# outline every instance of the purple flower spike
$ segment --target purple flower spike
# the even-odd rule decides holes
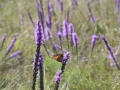
[[[16,42],[17,38],[15,35],[12,41],[8,47],[6,53],[6,55],[10,52],[13,47],[15,42]]]
[[[58,45],[54,43],[53,44],[53,49],[56,50],[61,50],[61,47]]]
[[[62,13],[63,9],[63,0],[58,0],[58,1],[60,5],[60,10]]]
[[[48,3],[49,10],[50,12],[54,11],[54,8],[51,2]]]
[[[112,58],[114,62],[115,62],[118,69],[119,71],[120,69],[120,68],[116,60],[112,50],[111,47],[108,42],[105,36],[103,35],[101,35],[101,37],[105,45],[108,50],[108,51]]]
[[[71,2],[77,6],[78,5],[78,1],[76,0],[71,0],[73,1]]]
[[[2,43],[4,43],[6,39],[6,34],[4,34],[2,38]]]
[[[116,8],[116,11],[119,15],[120,11],[120,0],[114,0]]]
[[[40,44],[38,45],[42,46],[44,41],[44,36],[42,26],[40,22],[38,21],[37,25],[34,32],[36,44]]]
[[[70,23],[68,27],[69,27],[69,32],[71,35],[74,31],[74,27],[72,23]]]
[[[88,6],[88,8],[90,16],[90,21],[93,23],[95,23],[99,20],[97,19],[96,19],[92,12],[91,8]]]
[[[60,31],[58,32],[57,33],[58,38],[61,38],[62,37],[62,33]]]
[[[45,31],[46,39],[46,40],[50,40],[52,38],[50,30],[50,28],[46,27]]]
[[[65,62],[69,62],[68,61],[70,57],[70,53],[68,52],[67,51],[64,55],[62,60]]]
[[[40,54],[38,62],[38,69],[40,69],[40,65],[42,65],[44,59],[42,54]]]
[[[63,36],[67,36],[68,34],[68,24],[67,20],[64,20],[63,23]]]
[[[92,51],[95,46],[97,39],[98,41],[98,36],[96,35],[92,35],[92,41],[91,39],[92,47]]]
[[[21,51],[19,50],[10,55],[9,59],[10,57],[10,59],[15,57],[21,53]]]
[[[78,45],[78,37],[76,33],[72,33],[72,41],[75,47],[79,46]]]
[[[62,77],[62,71],[60,69],[59,73],[58,71],[55,77],[55,81],[56,83],[60,83],[60,81]]]

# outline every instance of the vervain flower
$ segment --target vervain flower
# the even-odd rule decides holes
[[[54,8],[51,2],[49,0],[48,7],[50,12],[54,11]]]
[[[63,60],[62,58],[63,62],[68,62],[68,61],[70,57],[70,53],[68,52],[66,52],[63,56]]]
[[[10,57],[10,59],[15,57],[21,53],[21,51],[19,50],[10,55],[9,59]]]
[[[105,36],[103,35],[101,35],[101,37],[105,45],[108,50],[109,53],[116,64],[117,68],[120,69],[120,68],[116,60],[112,50]]]
[[[50,40],[52,38],[50,30],[50,28],[46,26],[45,32],[46,38],[46,40]]]
[[[78,37],[76,33],[72,33],[72,41],[75,47],[79,46],[78,45]]]
[[[6,55],[10,52],[13,47],[15,42],[16,42],[17,38],[15,35],[7,49],[6,54]]]
[[[35,90],[36,83],[36,79],[38,72],[38,63],[40,55],[40,49],[44,42],[44,36],[42,26],[40,22],[38,20],[38,22],[36,26],[34,34],[35,34],[35,41],[37,45],[35,57],[34,64],[33,76],[32,89],[33,90]],[[40,89],[43,90],[44,89],[43,82],[41,79],[42,82],[39,83],[43,83],[40,85]],[[43,72],[42,69],[39,70],[41,70],[40,73],[44,73]],[[41,66],[40,68],[42,68]],[[40,74],[42,75],[44,74]],[[44,76],[40,76],[42,77]],[[41,85],[42,85],[42,86],[41,87]]]
[[[68,34],[68,24],[67,20],[64,20],[63,23],[63,36],[67,36]]]
[[[97,19],[96,19],[92,12],[92,11],[89,5],[88,4],[88,8],[90,16],[90,21],[93,23],[95,23],[99,20]]]
[[[0,51],[1,51],[3,46],[6,39],[6,34],[4,34],[2,38],[2,46],[1,44]]]
[[[58,1],[60,5],[60,10],[62,13],[63,9],[63,0],[58,0]]]
[[[68,27],[69,27],[69,32],[71,35],[74,31],[74,27],[72,23],[70,23]]]
[[[70,53],[68,52],[66,52],[63,57],[62,60],[62,65],[61,69],[57,74],[55,77],[55,81],[56,83],[54,89],[54,90],[58,90],[60,81],[62,77],[62,75],[64,71],[66,64],[70,57]]]
[[[36,44],[39,44],[41,47],[43,45],[44,39],[43,29],[41,23],[38,21],[37,25],[34,32]]]
[[[96,35],[92,35],[92,41],[91,39],[92,47],[92,51],[94,49],[97,39],[98,41],[98,36]]]
[[[42,64],[44,59],[42,54],[39,55],[38,66],[38,68],[39,70]]]
[[[72,0],[73,6],[75,3],[76,7],[78,5],[78,1],[76,0]]]
[[[120,11],[120,0],[114,0],[116,8],[116,11],[119,15]]]
[[[59,83],[62,77],[62,71],[60,69],[59,73],[58,71],[55,77],[55,82],[58,83]]]
[[[2,43],[4,43],[6,39],[6,34],[4,34],[2,38]]]
[[[62,34],[59,30],[57,33],[58,38],[62,38],[63,35]]]

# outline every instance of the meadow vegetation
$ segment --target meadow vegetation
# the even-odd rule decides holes
[[[78,47],[76,48],[70,41],[70,35],[69,38],[69,48],[67,43],[66,37],[62,37],[62,45],[64,49],[70,53],[70,58],[67,63],[63,74],[60,83],[59,90],[120,90],[120,70],[114,65],[114,61],[109,57],[109,53],[102,40],[101,35],[103,34],[107,38],[110,45],[112,49],[118,64],[120,67],[120,55],[119,57],[120,51],[120,29],[119,27],[120,23],[119,19],[120,13],[116,11],[116,3],[112,0],[97,0],[76,0],[78,1],[77,5],[72,5],[72,0],[63,0],[63,11],[61,11],[57,0],[50,0],[54,6],[54,10],[55,14],[52,18],[52,26],[51,30],[52,38],[52,42],[57,44],[60,46],[58,37],[56,33],[57,31],[57,26],[62,27],[63,20],[65,20],[69,10],[69,23],[72,23],[74,27],[74,30],[78,37]],[[39,20],[36,5],[36,0],[0,0],[0,39],[6,32],[6,40],[2,49],[0,52],[0,90],[31,90],[33,74],[33,67],[34,55],[36,51],[36,47],[34,35],[34,28],[30,20],[28,13],[30,13],[35,24]],[[49,57],[43,45],[41,49],[44,59],[44,86],[45,90],[53,90],[55,85],[54,77],[61,67],[61,63],[54,60],[51,56]],[[8,58],[10,54],[14,53],[15,51],[20,50],[21,54],[14,58],[10,59],[4,61],[2,58],[4,57],[7,48],[15,35],[18,36],[14,46],[10,52],[7,57]],[[47,5],[49,0],[43,0],[43,6],[46,20],[48,20],[48,14],[47,9],[48,9]],[[92,47],[91,39],[94,34],[98,36],[98,39],[95,46],[92,52],[91,45]],[[45,40],[45,44],[48,50],[55,54],[52,48],[51,40]],[[95,21],[91,23],[90,16],[90,12],[89,8],[91,9],[93,16],[94,14]],[[36,90],[39,90],[39,79],[37,79]],[[59,50],[56,52],[60,53],[63,51]],[[1,38],[0,45],[3,43]]]

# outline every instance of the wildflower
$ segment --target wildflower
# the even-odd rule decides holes
[[[58,0],[58,1],[60,5],[60,10],[62,13],[63,9],[63,0]]]
[[[50,40],[52,38],[51,34],[50,29],[49,27],[46,27],[45,32],[46,36],[46,40]]]
[[[59,83],[62,77],[62,71],[60,69],[59,73],[58,71],[55,77],[55,82],[58,83]]]
[[[97,19],[96,19],[92,12],[91,8],[90,8],[88,4],[88,8],[90,16],[90,21],[93,23],[95,23],[99,20]]]
[[[41,47],[43,44],[44,38],[43,29],[41,23],[38,21],[37,25],[34,32],[35,36],[36,45],[37,44],[39,44]]]
[[[4,34],[2,38],[2,43],[4,43],[6,39],[6,34]]]
[[[4,34],[2,38],[2,46],[1,44],[0,51],[1,51],[3,46],[6,39],[6,34]]]
[[[61,38],[62,37],[62,33],[60,31],[58,32],[57,33],[58,38]]]
[[[10,52],[13,47],[15,42],[16,42],[17,38],[15,35],[7,49],[6,54],[6,55]]]
[[[43,73],[44,75],[43,70],[43,55],[41,53],[39,56],[38,64],[38,68],[40,72],[39,74],[40,78],[40,89],[43,90],[44,90],[44,81],[43,83],[44,78],[43,75],[44,77]]]
[[[64,55],[62,60],[64,61],[62,62],[68,62],[68,61],[70,57],[70,53],[68,52],[67,51]]]
[[[63,61],[62,60],[62,65],[61,69],[57,74],[55,77],[55,81],[56,83],[54,89],[54,90],[58,90],[60,81],[62,77],[62,75],[64,71],[66,64],[68,61],[70,57],[70,53],[68,52],[66,52],[63,57],[62,59]]]
[[[118,19],[118,23],[120,26],[120,16]]]
[[[91,39],[92,47],[92,51],[94,49],[97,39],[98,41],[98,36],[96,35],[92,35],[92,41]]]
[[[71,35],[74,31],[74,27],[72,23],[70,23],[68,27],[69,28],[69,32]]]
[[[114,0],[116,8],[116,11],[119,15],[120,11],[120,0]]]
[[[73,1],[71,2],[77,6],[78,5],[78,1],[76,0],[71,0]]]
[[[64,20],[63,23],[63,36],[67,36],[68,34],[68,24],[67,20]]]
[[[72,41],[75,47],[79,46],[78,45],[78,37],[76,33],[72,33]]]
[[[108,50],[108,51],[112,58],[114,62],[115,62],[118,69],[119,71],[120,68],[116,60],[112,50],[105,36],[103,35],[101,35],[101,37],[105,45]]]
[[[48,8],[50,12],[54,11],[54,8],[51,2],[49,0],[48,7]]]
[[[10,57],[10,59],[15,57],[21,53],[21,51],[19,50],[10,55],[9,59]]]
[[[42,54],[39,55],[38,65],[38,69],[41,69],[39,68],[43,66],[41,66],[42,64],[44,59]]]
[[[38,72],[38,63],[40,55],[40,48],[43,44],[44,42],[44,38],[42,26],[40,22],[38,20],[37,26],[36,26],[34,34],[35,34],[35,42],[37,45],[37,47],[35,57],[34,67],[33,74],[33,79],[32,86],[32,90],[35,90],[36,80],[36,79]],[[43,85],[43,81],[41,85],[43,86],[40,86],[41,90],[43,90],[44,86]],[[40,73],[44,72],[42,71],[40,71]],[[39,67],[41,68],[43,67]],[[43,69],[39,69],[41,70]],[[40,76],[42,77],[43,77],[43,76]],[[42,75],[44,74],[41,74]]]

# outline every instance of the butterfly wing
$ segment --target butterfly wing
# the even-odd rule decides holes
[[[53,58],[59,62],[62,62],[63,55],[61,54],[56,54],[58,55],[54,55]]]

